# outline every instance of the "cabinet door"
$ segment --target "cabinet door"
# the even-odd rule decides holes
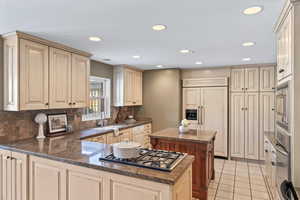
[[[71,53],[61,50],[53,48],[50,48],[50,68],[49,72],[50,82],[50,90],[49,99],[50,105],[48,106],[52,109],[66,108],[70,108],[72,106],[71,101]]]
[[[104,200],[104,196],[103,180],[94,173],[95,174],[89,174],[82,169],[82,172],[70,170],[68,171],[67,190],[67,200],[81,200],[85,199],[90,200]]]
[[[282,46],[283,55],[283,59],[282,62],[283,68],[284,70],[282,79],[288,76],[292,73],[292,16],[291,11],[286,18],[282,26],[283,48]]]
[[[259,97],[258,93],[246,93],[245,96],[245,158],[258,160],[259,156],[259,151],[258,153],[259,145],[258,143],[259,139]]]
[[[231,136],[231,156],[234,157],[240,158],[244,158],[245,146],[245,132],[244,134],[245,128],[245,114],[244,110],[245,104],[244,105],[245,98],[244,93],[232,93],[231,96],[231,117],[230,121],[231,128],[230,126]]]
[[[245,91],[250,92],[258,92],[259,90],[259,68],[255,67],[250,67],[252,68],[246,68],[245,71]]]
[[[125,105],[130,106],[130,105],[134,105],[135,99],[134,95],[135,93],[135,86],[134,88],[135,81],[134,83],[135,75],[135,71],[128,69],[124,69],[124,96]]]
[[[132,129],[128,129],[121,131],[119,135],[121,143],[123,141],[132,141]]]
[[[109,133],[108,135],[107,133],[107,144],[112,144],[121,142],[120,141],[120,137],[118,136],[114,136],[114,134],[113,133]]]
[[[271,92],[275,90],[275,76],[274,67],[261,67],[260,70],[260,91],[263,92]]]
[[[31,155],[29,163],[29,188],[30,200],[66,200],[66,170],[62,167],[63,163],[53,161],[32,156]]]
[[[89,86],[90,66],[90,62],[89,58],[74,54],[72,54],[72,107],[75,108],[81,108],[86,107],[88,106],[89,98]]]
[[[135,100],[133,103],[136,105],[142,105],[142,72],[136,71],[138,72],[135,72],[134,84],[135,92],[135,96],[134,94]]]
[[[275,126],[275,112],[274,110],[275,96],[273,92],[266,92],[260,94],[260,134],[259,138],[260,144],[259,143],[260,155],[260,160],[264,160],[265,159],[264,142],[264,133],[267,132],[274,132]]]
[[[28,198],[28,183],[27,185],[28,178],[27,180],[28,172],[27,174],[28,166],[28,162],[27,155],[19,153],[13,152],[12,153],[12,158],[11,162],[12,168],[11,173],[12,173],[11,177],[12,183],[12,199],[15,200],[27,200]]]
[[[206,88],[201,88],[201,112],[203,129],[206,130],[216,130],[217,134],[215,142],[215,155],[227,157],[228,139],[228,134],[227,130],[228,120],[228,92],[226,87],[210,87]]]
[[[12,167],[10,158],[11,156],[11,152],[5,150],[1,150],[0,152],[2,165],[1,166],[1,176],[2,174],[1,181],[1,190],[2,194],[1,196],[1,200],[13,200],[12,197],[12,181],[11,177],[12,173]]]
[[[284,77],[284,73],[285,69],[283,61],[283,43],[284,39],[283,36],[283,32],[284,31],[280,30],[279,31],[277,34],[277,80],[279,81]]]
[[[245,85],[245,73],[244,69],[232,69],[231,72],[231,91],[234,92],[240,92],[244,91]]]
[[[44,45],[21,39],[20,42],[20,110],[30,110],[49,109],[49,103],[48,94],[49,90],[48,71],[49,70],[48,47]]]

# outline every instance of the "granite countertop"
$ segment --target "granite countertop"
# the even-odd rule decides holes
[[[217,131],[207,130],[190,130],[189,132],[185,133],[180,133],[178,128],[169,128],[153,133],[150,136],[150,138],[158,138],[175,140],[180,141],[185,141],[201,143],[208,143],[212,141],[215,137],[217,133]]]
[[[125,130],[123,129],[131,128],[142,125],[147,124],[152,122],[152,120],[140,120],[135,123],[131,124],[125,124],[125,123],[109,125],[109,126],[93,128],[85,130],[79,131],[80,137],[80,139],[85,139],[97,136],[99,136],[110,133],[114,132],[114,129],[117,128],[120,130]]]
[[[193,162],[195,157],[187,155],[171,172],[166,172],[144,168],[104,161],[99,161],[99,158],[104,157],[113,152],[112,151],[111,145],[80,140],[80,133],[74,133],[72,134],[54,138],[46,138],[45,140],[41,141],[34,139],[25,140],[13,143],[0,145],[0,148],[27,154],[76,165],[105,171],[127,176],[135,177],[156,182],[173,185]]]

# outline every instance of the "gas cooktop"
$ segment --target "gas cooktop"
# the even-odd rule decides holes
[[[137,158],[129,159],[121,159],[117,158],[112,154],[109,155],[103,158],[100,158],[100,161],[107,161],[125,164],[140,167],[154,169],[163,171],[167,171],[169,172],[173,170],[179,162],[183,160],[183,159],[187,154],[179,152],[172,152],[160,150],[144,149],[140,149],[140,152],[138,157]]]

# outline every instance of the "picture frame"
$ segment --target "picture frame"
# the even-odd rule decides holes
[[[68,124],[67,119],[67,114],[65,113],[61,113],[59,114],[49,114],[48,117],[48,124],[49,134],[55,134],[65,132],[67,132],[67,128]]]

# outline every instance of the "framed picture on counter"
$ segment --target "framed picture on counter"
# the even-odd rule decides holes
[[[53,134],[64,132],[68,131],[67,130],[67,124],[68,126],[67,119],[67,114],[65,113],[61,113],[63,114],[49,114],[48,117],[49,133],[50,135]]]

